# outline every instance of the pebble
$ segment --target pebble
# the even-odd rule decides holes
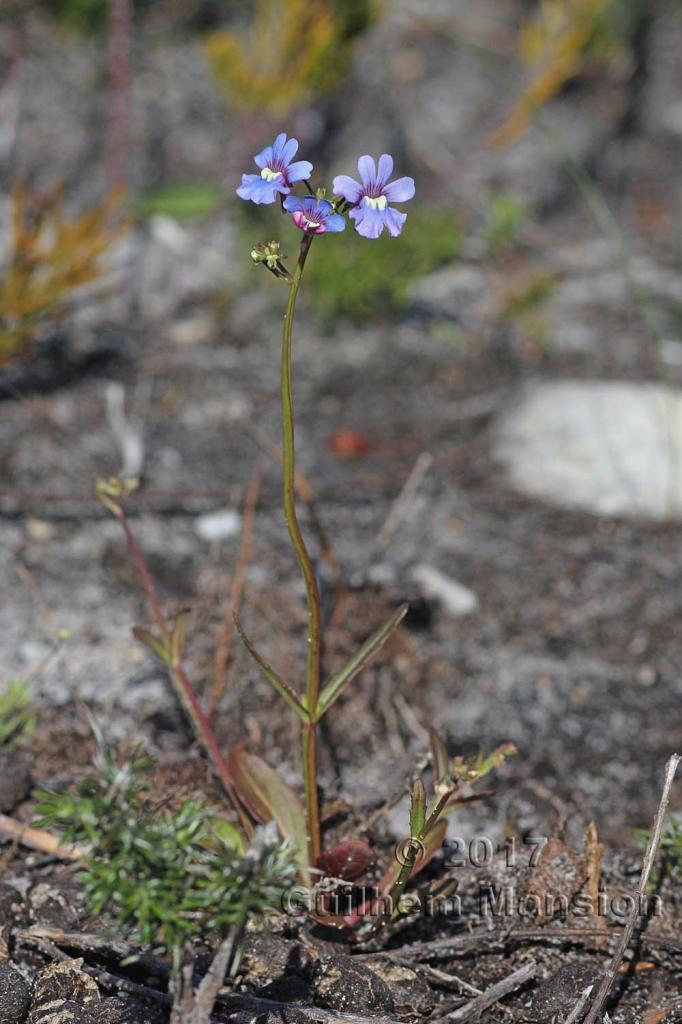
[[[533,994],[527,1012],[528,1019],[539,1022],[554,1021],[558,1024],[562,1024],[571,1011],[586,987],[594,984],[599,975],[599,969],[592,963],[581,961],[571,961],[564,964],[548,978],[541,983]]]
[[[28,986],[22,975],[14,968],[7,964],[0,964],[0,1024],[22,1024],[27,1014],[30,1001],[30,995]]]
[[[230,538],[237,535],[241,528],[241,517],[236,511],[229,509],[204,514],[198,517],[195,523],[195,530],[200,539],[209,542],[214,542]]]
[[[0,755],[0,813],[6,813],[11,811],[29,795],[32,785],[32,780],[27,764],[20,758],[14,755]]]
[[[422,1019],[427,1017],[433,1009],[436,1001],[434,993],[424,978],[419,975],[411,968],[403,964],[386,960],[377,959],[372,962],[372,972],[380,977],[388,985],[394,1004],[394,1010],[399,1016]]]
[[[36,979],[33,997],[32,1012],[38,1007],[64,1001],[85,1004],[99,1001],[100,995],[97,983],[82,969],[83,959],[69,959],[69,960],[54,962],[40,972]]]
[[[468,615],[476,611],[479,605],[478,598],[474,592],[457,581],[447,576],[434,567],[425,564],[421,564],[413,568],[411,575],[413,580],[420,588],[426,598],[438,601],[446,612],[453,617],[460,617]]]
[[[361,1014],[382,1014],[394,1012],[394,1004],[391,992],[386,983],[374,972],[350,956],[343,954],[334,954],[323,959],[316,972],[314,980],[314,995],[316,1004],[322,1007],[342,1012],[346,1011]]]

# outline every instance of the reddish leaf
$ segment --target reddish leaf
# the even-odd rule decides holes
[[[247,751],[241,742],[231,749],[228,758],[228,763],[239,797],[256,820],[262,823],[275,820],[283,837],[291,843],[297,860],[307,878],[308,871],[308,852],[305,813],[297,792],[285,782],[280,775],[258,756]]]
[[[328,441],[328,448],[331,453],[343,458],[357,458],[366,454],[369,449],[369,444],[364,435],[352,429],[346,428],[334,431]]]
[[[353,838],[342,842],[322,853],[318,859],[317,866],[323,871],[325,875],[346,880],[354,880],[361,876],[374,862],[374,853],[367,842],[357,838]]]

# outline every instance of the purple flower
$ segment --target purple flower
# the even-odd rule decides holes
[[[385,227],[393,237],[399,236],[407,216],[387,204],[391,202],[404,202],[410,200],[415,194],[414,180],[410,177],[400,178],[392,182],[387,181],[393,172],[393,159],[389,154],[383,154],[379,160],[377,168],[372,157],[365,155],[358,160],[358,167],[361,183],[345,175],[335,176],[333,183],[333,194],[343,196],[354,208],[350,210],[349,216],[355,221],[356,230],[366,238],[378,238]]]
[[[291,162],[298,149],[298,141],[292,138],[287,141],[287,133],[279,133],[272,146],[268,146],[254,157],[255,164],[261,169],[260,174],[243,174],[241,186],[235,190],[240,198],[259,204],[269,204],[275,202],[279,194],[288,195],[294,182],[309,179],[314,166],[308,161]]]
[[[284,209],[291,213],[295,224],[303,231],[310,234],[320,234],[326,232],[339,232],[345,230],[345,219],[340,215],[335,213],[333,204],[324,199],[319,199],[314,196],[306,196],[302,200],[295,196],[288,196],[283,203]]]

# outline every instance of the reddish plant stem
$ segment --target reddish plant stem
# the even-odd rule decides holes
[[[113,188],[125,187],[128,167],[129,131],[129,102],[131,74],[130,69],[130,59],[132,24],[131,0],[110,0],[109,9],[109,114],[107,128],[107,171],[110,183]]]
[[[248,837],[253,833],[253,827],[239,801],[233,779],[227,763],[221,752],[210,723],[200,704],[196,692],[180,662],[169,663],[168,670],[182,696],[195,727],[200,742],[208,754],[245,831]],[[171,635],[166,622],[158,595],[144,556],[138,545],[123,507],[119,505],[117,509],[117,517],[123,529],[131,558],[142,579],[144,589],[154,618],[160,631],[165,647],[169,646]]]

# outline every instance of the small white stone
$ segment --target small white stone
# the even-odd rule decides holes
[[[413,580],[417,583],[425,597],[439,601],[445,610],[454,617],[460,617],[468,615],[477,610],[479,603],[475,593],[457,581],[447,576],[434,567],[422,563],[413,569],[411,575]]]
[[[516,406],[504,414],[497,427],[496,454],[505,465],[512,484],[522,492],[559,506],[579,508],[599,515],[673,519],[682,518],[682,390],[657,384],[610,381],[562,381],[539,384],[528,389]]]
[[[204,541],[211,542],[223,540],[237,535],[241,528],[241,517],[236,511],[229,509],[204,514],[198,517],[195,523],[195,529],[198,536]]]

